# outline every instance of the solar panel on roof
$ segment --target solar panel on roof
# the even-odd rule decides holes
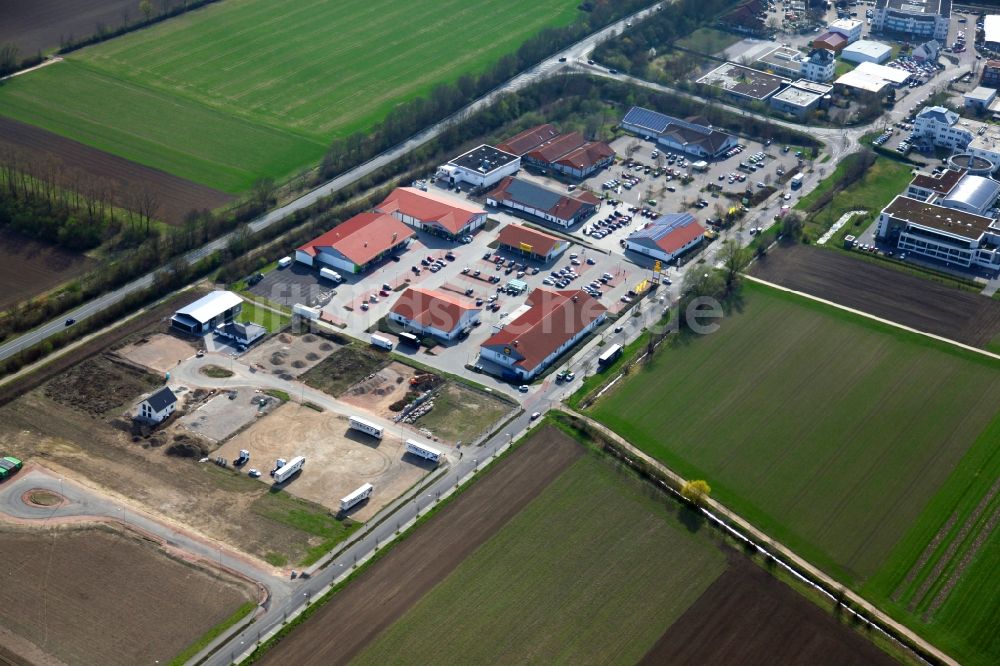
[[[657,133],[664,131],[668,125],[672,123],[674,119],[666,115],[640,107],[633,107],[624,117],[623,122],[648,129]]]

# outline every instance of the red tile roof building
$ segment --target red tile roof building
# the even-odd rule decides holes
[[[499,248],[510,253],[519,253],[542,262],[550,261],[566,250],[569,246],[569,242],[552,235],[518,224],[510,224],[502,228],[498,236]]]
[[[375,211],[390,214],[401,221],[418,229],[422,229],[436,235],[453,238],[468,234],[486,223],[487,213],[479,207],[463,201],[410,187],[395,188],[386,199],[376,206]]]
[[[462,297],[442,291],[431,290],[418,287],[410,287],[401,294],[389,312],[388,318],[404,327],[405,331],[423,335],[431,335],[447,340],[453,340],[480,318],[481,310],[470,301]]]
[[[626,249],[668,262],[703,243],[705,230],[690,213],[666,214],[626,237]]]
[[[833,52],[839,54],[849,43],[847,38],[838,32],[827,31],[815,39],[812,43],[813,48],[825,49]]]
[[[552,291],[540,287],[531,293],[526,302],[528,309],[481,344],[479,357],[499,365],[505,373],[522,381],[531,380],[542,372],[560,356],[603,322],[606,317],[606,308],[583,290]]]
[[[509,177],[499,183],[498,187],[487,195],[486,200],[487,205],[502,205],[548,222],[567,228],[585,219],[594,213],[600,201],[594,194],[584,191],[571,197],[549,189],[530,181]]]
[[[296,249],[296,261],[312,266],[316,263],[329,265],[353,273],[360,273],[367,270],[380,260],[406,247],[415,232],[391,215],[376,213],[362,213],[343,222],[329,231]]]
[[[549,123],[524,131],[498,146],[503,150],[521,156],[524,162],[579,178],[585,178],[600,169],[613,163],[615,152],[606,142],[589,142],[578,132],[561,134]]]

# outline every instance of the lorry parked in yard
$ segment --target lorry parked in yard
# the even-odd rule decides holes
[[[279,467],[273,472],[274,484],[280,484],[286,481],[303,468],[305,461],[304,456],[296,456],[283,465]]]
[[[380,335],[372,334],[371,337],[371,344],[376,347],[383,349],[387,351],[391,351],[393,347],[393,344],[391,340]]]
[[[340,504],[341,511],[345,512],[371,496],[374,489],[374,485],[366,483],[348,495],[341,499]]]
[[[343,278],[340,274],[333,270],[329,268],[321,268],[319,272],[321,277],[337,284],[343,282]]]

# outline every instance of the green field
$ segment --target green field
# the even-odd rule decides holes
[[[227,0],[69,55],[67,61],[9,81],[0,88],[0,112],[138,162],[229,192],[242,192],[259,176],[282,178],[318,159],[332,137],[370,128],[400,102],[429,92],[437,84],[480,72],[544,27],[571,23],[579,13],[573,0],[511,0],[505,3],[467,2],[460,0],[370,1],[287,0]]]
[[[715,55],[741,40],[736,35],[711,28],[699,28],[689,35],[676,41],[677,46],[698,52],[707,55]]]
[[[685,337],[658,352],[653,364],[643,367],[593,408],[593,415],[685,476],[708,479],[713,495],[784,543],[893,612],[964,663],[995,663],[1000,657],[1000,640],[990,626],[1000,614],[1000,533],[992,528],[1000,515],[1000,493],[989,495],[1000,470],[1000,362],[801,298],[750,283],[738,312],[726,318],[718,332],[701,338]]]
[[[627,477],[594,455],[580,458],[497,534],[415,605],[405,616],[386,630],[355,661],[361,664],[396,663],[403,654],[410,663],[442,664],[455,663],[636,663],[665,631],[726,568],[726,556],[705,534],[689,532],[663,505],[645,492],[638,481]]]

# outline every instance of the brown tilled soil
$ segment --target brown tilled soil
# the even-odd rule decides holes
[[[776,249],[754,264],[750,272],[753,276],[902,324],[918,330],[938,335],[966,344],[983,347],[1000,334],[1000,303],[972,292],[960,290],[853,257],[848,254],[802,245]]]
[[[106,415],[113,410],[130,411],[140,395],[163,384],[162,378],[115,360],[110,355],[102,354],[85,361],[60,374],[45,385],[44,392],[47,397],[57,402],[94,416]]]
[[[247,601],[256,601],[256,591],[250,583],[170,557],[156,545],[120,528],[100,527],[34,531],[5,529],[0,536],[0,564],[9,583],[0,587],[0,626],[41,651],[67,664],[97,665],[166,663]],[[20,652],[16,640],[8,648]],[[27,649],[29,660],[36,651]],[[24,657],[12,661],[23,664]]]
[[[769,666],[775,664],[798,664],[814,666],[889,665],[896,662],[851,628],[841,625],[838,620],[739,555],[733,554],[727,571],[711,585],[693,605],[670,627],[644,657],[642,664],[732,664]]]
[[[93,260],[81,254],[70,252],[46,243],[31,239],[9,230],[0,230],[0,310],[26,299],[41,294],[60,285],[85,272],[96,264]]]
[[[2,4],[3,12],[0,24],[0,43],[14,43],[19,49],[19,59],[59,47],[62,41],[72,38],[78,40],[96,34],[98,23],[109,29],[120,27],[123,20],[123,14],[127,14],[129,24],[143,17],[135,0],[5,0]],[[157,13],[165,3],[169,8],[180,4],[181,0],[156,0],[153,4]]]
[[[66,187],[73,188],[82,179],[84,183],[95,180],[109,183],[116,190],[119,206],[128,207],[128,195],[143,187],[154,194],[159,206],[153,217],[178,226],[191,210],[214,209],[232,201],[234,196],[96,149],[40,128],[0,116],[0,150],[12,149],[25,156],[26,160],[48,170],[51,165],[57,165],[63,173]]]
[[[502,527],[584,452],[582,447],[553,427],[538,434],[432,519],[336,596],[324,607],[266,654],[262,664],[330,665],[347,663],[376,636],[399,618],[432,588],[446,577],[468,556]]]

